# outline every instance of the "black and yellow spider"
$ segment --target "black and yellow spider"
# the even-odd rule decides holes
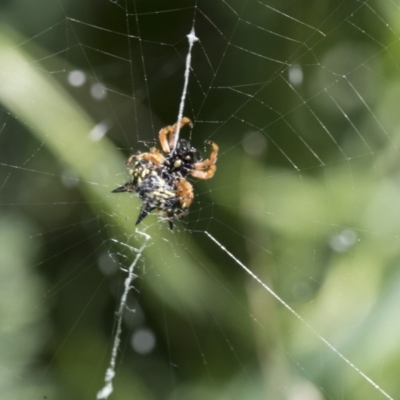
[[[164,213],[167,217],[170,229],[173,229],[173,222],[174,217],[180,218],[187,214],[189,208],[194,198],[193,187],[185,177],[189,175],[201,179],[208,179],[212,178],[216,170],[215,164],[217,160],[218,146],[210,141],[205,142],[211,146],[212,150],[209,159],[202,160],[198,151],[185,139],[179,139],[176,148],[173,147],[178,124],[160,129],[159,136],[162,152],[155,147],[146,153],[142,153],[128,157],[127,166],[131,177],[130,181],[114,190],[113,193],[126,192],[136,192],[143,202],[136,224],[140,223],[151,211],[156,210]],[[187,125],[192,126],[192,121],[185,116],[179,123],[179,129]]]

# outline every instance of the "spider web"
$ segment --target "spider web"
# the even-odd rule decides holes
[[[0,5],[5,21],[0,28],[0,188],[2,301],[1,356],[1,391],[6,399],[54,398],[177,399],[398,399],[397,370],[400,366],[399,327],[397,322],[399,222],[398,156],[399,36],[400,3],[391,0],[369,1],[169,1],[35,2],[21,0]],[[140,201],[135,196],[110,192],[127,181],[126,157],[158,145],[158,130],[179,120],[183,115],[192,118],[194,129],[183,128],[180,133],[207,157],[210,150],[203,142],[210,139],[220,146],[216,173],[212,180],[192,180],[196,198],[186,219],[176,221],[173,233],[164,218],[154,212],[135,228]]]

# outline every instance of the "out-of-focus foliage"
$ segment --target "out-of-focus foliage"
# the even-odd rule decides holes
[[[400,369],[399,276],[400,201],[398,149],[400,81],[399,10],[391,2],[329,1],[266,2],[200,1],[194,21],[197,35],[185,114],[196,120],[192,141],[201,150],[205,138],[219,143],[218,171],[212,180],[195,183],[196,200],[187,219],[172,232],[153,214],[141,226],[152,237],[140,263],[124,321],[124,334],[118,362],[114,399],[135,399],[380,399],[384,396],[361,377],[303,323],[280,304],[207,237],[208,232],[251,269],[339,351],[396,399]],[[134,197],[109,193],[127,179],[124,161],[129,153],[156,145],[158,129],[175,121],[183,84],[184,61],[195,8],[182,1],[152,2],[16,0],[0,4],[0,240],[0,391],[5,399],[92,399],[100,388],[110,355],[115,311],[126,272],[144,238],[133,228],[140,203]],[[150,354],[135,353],[133,341],[144,328],[153,334],[157,344]],[[86,82],[76,86],[67,84],[73,71],[84,71]]]

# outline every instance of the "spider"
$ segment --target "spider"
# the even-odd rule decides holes
[[[165,213],[171,230],[173,229],[173,217],[181,218],[186,215],[194,198],[193,187],[185,178],[188,174],[199,179],[211,179],[216,171],[216,163],[218,152],[218,146],[210,141],[206,141],[212,148],[209,159],[203,160],[197,150],[186,139],[179,139],[175,148],[173,149],[174,140],[178,127],[178,123],[161,129],[159,135],[162,152],[153,146],[148,153],[142,153],[129,157],[127,164],[131,180],[113,191],[114,193],[123,192],[136,192],[143,202],[136,224],[140,223],[151,211],[157,210]],[[187,125],[192,126],[191,120],[184,116],[179,123],[179,129]]]

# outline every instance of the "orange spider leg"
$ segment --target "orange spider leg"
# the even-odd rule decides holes
[[[173,124],[175,125],[165,127],[160,130],[159,133],[159,139],[162,149],[165,153],[170,153],[171,149],[174,144],[175,135],[178,128],[177,129],[177,124]],[[179,129],[180,129],[186,125],[189,125],[191,128],[193,125],[190,119],[186,117],[183,117],[180,121],[179,125]],[[169,135],[169,141],[167,138],[168,133]]]
[[[191,184],[185,179],[183,178],[179,178],[175,184],[176,194],[179,199],[182,209],[188,209],[190,206],[194,198],[193,188]]]
[[[210,141],[206,141],[207,144],[211,145],[212,149],[209,159],[198,162],[194,164],[194,170],[191,171],[191,175],[199,179],[208,179],[212,178],[216,170],[215,164],[217,160],[218,151],[218,147],[215,143]],[[208,167],[208,171],[202,171],[207,169]]]
[[[180,122],[179,125],[179,129],[182,129],[185,125],[189,125],[192,129],[193,126],[192,121],[187,117],[183,117]],[[170,138],[169,143],[171,149],[174,144],[175,140],[175,135],[178,129],[177,128],[177,124],[174,124],[173,126],[173,130],[170,135]]]
[[[207,171],[195,170],[193,170],[190,172],[191,176],[195,177],[196,178],[205,180],[209,179],[213,177],[217,168],[216,167],[215,165],[211,165]]]
[[[200,170],[208,168],[207,167],[215,164],[217,160],[218,151],[219,147],[214,142],[210,141],[206,141],[205,143],[211,145],[212,149],[209,159],[204,160],[200,162],[195,163],[194,166],[196,170]]]
[[[145,159],[149,161],[158,167],[162,164],[165,160],[164,156],[161,154],[159,150],[154,147],[150,149],[150,153],[145,153],[134,156],[131,156],[128,160],[127,165],[130,166],[131,164],[132,158],[134,157],[137,159]]]

